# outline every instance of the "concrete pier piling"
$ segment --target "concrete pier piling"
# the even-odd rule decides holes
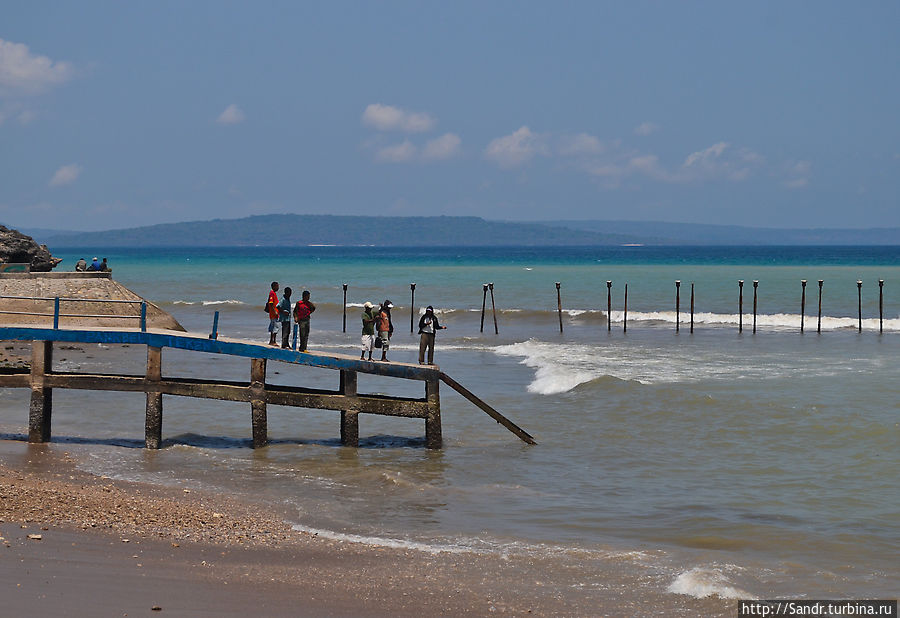
[[[800,315],[801,319],[800,324],[800,332],[803,333],[804,332],[806,293],[807,280],[801,280],[801,310]]]
[[[29,412],[29,424],[28,441],[32,443],[41,443],[49,441],[51,436],[52,402],[52,389],[47,383],[47,375],[52,369],[52,341],[32,341],[32,351],[30,381],[31,393]]]
[[[353,409],[347,409],[340,412],[340,437],[342,445],[346,446],[357,447],[359,442],[359,430],[358,411]],[[341,370],[340,375],[340,394],[351,400],[357,396],[357,385],[358,383],[357,372],[349,370]]]
[[[146,378],[148,386],[146,394],[145,429],[145,446],[149,449],[159,449],[162,440],[163,396],[159,387],[162,379],[162,349],[158,347],[147,346],[147,355]]]
[[[754,335],[757,330],[757,302],[758,280],[753,280],[753,324],[752,331]]]
[[[817,329],[817,333],[821,333],[822,306],[822,301],[823,285],[824,281],[820,279],[818,282],[818,300]]]
[[[251,379],[249,391],[251,410],[252,442],[254,448],[261,448],[267,445],[267,418],[266,381],[267,359],[253,358],[251,362]]]

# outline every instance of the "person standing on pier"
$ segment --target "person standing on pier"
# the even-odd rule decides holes
[[[381,361],[387,361],[386,355],[390,342],[390,337],[392,333],[392,328],[390,312],[392,305],[389,300],[385,300],[376,316],[376,320],[378,337],[381,341],[382,355]]]
[[[291,313],[291,298],[292,289],[289,287],[285,287],[282,299],[278,306],[278,319],[281,324],[282,338],[282,348],[287,349],[290,347]]]
[[[368,351],[368,360],[372,361],[372,350],[374,346],[376,316],[373,311],[373,307],[372,303],[367,301],[364,305],[364,310],[362,316],[362,332],[361,341],[362,347],[361,360],[365,360],[366,354]]]
[[[446,329],[446,326],[441,326],[439,323],[432,306],[428,306],[425,312],[420,319],[419,324],[420,343],[418,360],[419,364],[425,364],[425,355],[427,349],[427,365],[433,365],[435,334],[438,330]]]
[[[265,308],[269,316],[269,322],[268,331],[270,335],[269,345],[277,345],[276,340],[276,336],[278,317],[278,302],[277,292],[279,289],[279,283],[274,281],[271,284],[271,288]]]
[[[310,293],[307,289],[302,292],[302,299],[295,304],[294,311],[294,319],[298,327],[299,335],[299,352],[306,352],[307,348],[310,329],[310,321],[311,313],[315,311],[316,307],[310,300]]]

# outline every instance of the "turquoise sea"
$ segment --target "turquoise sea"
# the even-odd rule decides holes
[[[528,447],[455,393],[443,391],[444,450],[425,450],[422,421],[360,417],[360,449],[340,447],[337,413],[269,407],[270,447],[251,450],[249,409],[241,404],[166,398],[162,451],[143,451],[143,395],[77,392],[54,392],[54,447],[71,453],[85,470],[119,478],[224,491],[268,505],[297,526],[325,536],[430,551],[522,554],[547,564],[548,580],[564,594],[585,594],[624,574],[635,588],[675,595],[780,598],[896,598],[900,589],[900,247],[701,247],[501,248],[253,247],[226,249],[54,249],[69,270],[79,257],[108,257],[116,280],[169,311],[190,331],[209,332],[216,310],[221,334],[267,340],[264,302],[271,282],[310,292],[319,309],[313,316],[310,348],[347,354],[357,349],[361,303],[393,300],[395,330],[390,358],[414,363],[418,340],[408,329],[423,305],[432,304],[448,329],[438,335],[436,361],[444,370],[535,436],[539,445]],[[247,380],[246,361],[166,350],[163,373]],[[57,352],[60,367],[140,372],[145,356],[135,349]],[[0,390],[0,431],[7,440],[20,438],[27,422],[27,392]],[[269,382],[336,389],[337,377],[327,370],[270,365]],[[421,396],[419,386],[360,375],[359,391]],[[483,283],[493,282],[498,334],[494,333],[490,295],[482,333]],[[348,285],[347,333],[342,332],[342,283]],[[753,329],[753,282],[758,280],[756,333]],[[807,281],[804,317],[801,331],[801,280]],[[557,311],[556,282],[560,282],[563,333]],[[691,285],[694,290],[694,330],[690,332]],[[743,280],[743,317],[739,313],[739,280]],[[676,321],[676,280],[682,282]],[[823,280],[820,327],[818,280]],[[879,280],[885,281],[879,314]]]

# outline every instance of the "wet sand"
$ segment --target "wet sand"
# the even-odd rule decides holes
[[[556,570],[552,561],[491,555],[436,553],[394,549],[324,539],[294,530],[276,515],[222,496],[96,477],[76,470],[62,444],[31,445],[19,440],[0,440],[0,585],[6,610],[18,615],[123,615],[236,616],[256,612],[266,616],[435,615],[731,615],[735,601],[699,599],[662,592],[649,596],[634,589],[638,583],[631,574],[610,572],[608,583],[589,591],[566,586],[566,573]]]

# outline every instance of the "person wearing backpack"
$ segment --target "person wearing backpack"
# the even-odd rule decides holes
[[[307,352],[307,347],[310,329],[310,321],[311,313],[315,311],[315,304],[310,301],[310,292],[304,289],[301,300],[297,302],[294,308],[294,319],[299,331],[299,352]]]

